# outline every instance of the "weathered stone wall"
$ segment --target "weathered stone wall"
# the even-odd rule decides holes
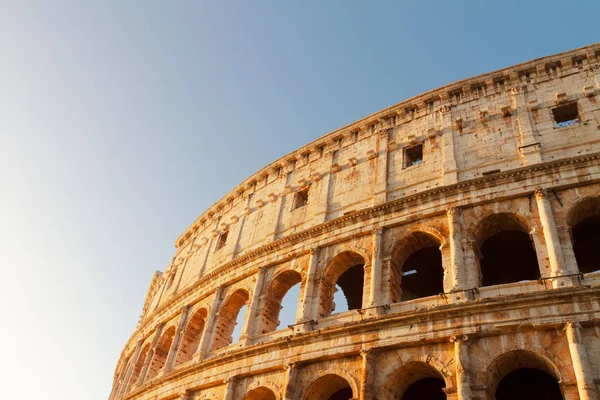
[[[594,229],[600,227],[600,45],[596,44],[448,85],[383,110],[325,136],[257,172],[210,208],[178,239],[173,263],[153,277],[138,327],[126,345],[117,366],[111,399],[325,399],[340,389],[359,399],[400,399],[412,384],[424,378],[437,379],[451,399],[493,399],[499,384],[509,373],[524,368],[542,371],[558,382],[564,399],[598,399],[600,378],[600,263],[593,269]],[[294,327],[277,327],[281,299],[294,284],[301,284]],[[338,283],[351,305],[351,311],[336,313],[332,296]],[[232,344],[231,333],[240,307],[247,306],[241,340]],[[565,120],[559,114],[577,111]]]

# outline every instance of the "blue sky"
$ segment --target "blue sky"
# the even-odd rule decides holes
[[[174,253],[174,241],[199,214],[246,177],[272,161],[310,141],[366,115],[437,86],[524,61],[600,41],[596,20],[600,12],[599,1],[410,2],[340,1],[267,2],[257,1],[196,1],[0,2],[0,177],[3,184],[0,200],[0,249],[2,325],[0,340],[5,346],[2,359],[3,399],[42,394],[45,399],[106,400],[120,351],[134,329],[153,271],[165,269]]]

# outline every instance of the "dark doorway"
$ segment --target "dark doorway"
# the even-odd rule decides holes
[[[352,399],[353,394],[351,388],[345,388],[336,392],[332,395],[330,396],[328,400],[347,400]]]
[[[410,300],[439,294],[444,292],[443,285],[443,277],[444,273],[442,265],[442,257],[441,252],[438,247],[433,246],[429,246],[416,251],[409,256],[404,263],[402,271],[401,290],[401,301]]]
[[[500,383],[496,391],[496,400],[564,400],[557,380],[547,373],[537,369],[527,368],[522,368],[508,374]]]
[[[572,229],[573,247],[580,272],[585,273],[592,272],[600,270],[600,216],[592,216],[581,221]]]
[[[540,275],[536,252],[528,234],[521,231],[511,230],[507,230],[492,235],[484,241],[481,247],[481,270],[483,277],[483,286],[511,283],[527,280],[535,280],[540,278]]]
[[[363,264],[359,264],[348,269],[337,279],[337,284],[342,290],[348,305],[348,310],[362,309],[363,296],[364,272]]]
[[[402,400],[446,400],[446,393],[442,390],[445,386],[444,380],[437,378],[425,378],[417,381],[410,385],[402,397]]]

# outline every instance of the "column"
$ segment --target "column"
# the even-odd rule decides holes
[[[302,321],[307,323],[312,320],[316,319],[316,310],[318,306],[318,293],[315,293],[316,287],[316,272],[320,248],[316,247],[310,250],[310,258],[308,270],[307,272],[302,304]],[[306,324],[304,324],[304,329],[308,330],[312,329]]]
[[[235,400],[234,397],[235,385],[236,377],[234,376],[226,379],[225,382],[227,385],[226,392],[225,390],[224,400]]]
[[[250,305],[247,311],[247,315],[246,322],[243,328],[240,338],[240,343],[245,346],[251,343],[254,335],[255,329],[254,327],[256,319],[256,314],[258,309],[258,305],[262,290],[264,279],[265,274],[267,269],[264,267],[260,267],[255,285],[254,291],[252,295],[252,300]]]
[[[182,337],[184,333],[190,307],[189,305],[181,308],[181,313],[180,320],[178,324],[177,329],[174,336],[173,341],[169,350],[169,353],[166,360],[163,374],[164,374],[170,371],[178,353]]]
[[[539,141],[536,139],[534,130],[531,121],[529,109],[531,108],[534,113],[538,106],[536,99],[532,99],[532,103],[528,105],[528,93],[521,90],[519,86],[518,86],[508,91],[512,97],[512,102],[517,114],[517,125],[521,142],[520,151],[528,166],[529,165],[541,162],[541,149]]]
[[[128,385],[134,366],[137,362],[142,345],[143,341],[139,340],[136,345],[136,349],[131,359],[125,375],[125,377],[121,385],[117,390],[114,395],[114,397],[119,397],[123,395],[123,393]]]
[[[296,363],[290,363],[283,365],[286,370],[286,383],[284,388],[284,392],[282,398],[284,400],[293,400],[294,398],[295,386],[295,382],[297,374],[297,370],[298,368]]]
[[[539,188],[534,193],[534,194],[546,244],[551,271],[551,276],[555,277],[560,276],[565,274],[564,265],[564,259],[558,233],[553,215],[548,190]],[[553,283],[553,287],[558,287],[559,283],[555,280]],[[562,281],[559,286],[565,286],[566,282]]]
[[[178,400],[190,400],[190,393],[186,390],[184,390],[178,393]]]
[[[593,375],[588,356],[587,351],[581,337],[581,325],[578,323],[567,323],[565,329],[568,341],[572,363],[576,378],[579,395],[581,400],[589,400],[598,399],[598,394],[595,387]]]
[[[443,178],[443,184],[448,185],[453,184],[458,182],[458,170],[455,156],[454,143],[454,131],[452,127],[452,123],[451,108],[448,106],[444,106],[439,110],[442,126],[443,150],[442,174]]]
[[[383,228],[375,228],[373,231],[372,248],[371,273],[370,286],[369,307],[374,307],[382,305],[381,281],[382,277],[381,250],[381,247]]]
[[[463,290],[472,288],[476,285],[468,281],[468,277],[466,272],[462,242],[463,238],[462,231],[462,226],[461,209],[454,207],[447,210],[447,214],[449,230],[450,248],[450,268],[452,272],[452,285],[451,292],[461,292],[452,297],[452,298],[457,300],[461,298],[464,299],[467,294]]]
[[[377,150],[378,158],[376,161],[376,179],[373,196],[373,205],[384,204],[387,200],[387,185],[388,163],[388,147],[389,135],[387,129],[382,129],[379,133]]]
[[[165,324],[163,323],[159,325],[158,324],[155,335],[149,349],[148,354],[141,372],[138,381],[141,385],[145,381],[148,370],[153,360],[154,355],[156,346],[162,333],[162,330]],[[133,382],[134,386],[137,382]]]
[[[374,365],[375,355],[373,349],[364,349],[359,352],[362,358],[361,377],[361,384],[359,398],[361,400],[365,400],[372,399],[372,389],[374,373]]]
[[[223,286],[217,286],[215,293],[215,297],[212,304],[210,312],[201,335],[201,337],[197,352],[193,357],[197,359],[202,359],[208,354],[209,350],[208,346],[212,336],[212,334],[216,328],[215,326],[215,316],[217,312],[221,299],[223,291]]]
[[[471,399],[471,393],[469,372],[468,363],[469,363],[468,348],[467,344],[465,343],[468,339],[468,335],[463,335],[459,336],[454,336],[449,339],[454,345],[455,358],[456,366],[455,364],[456,372],[457,400],[467,400]]]
[[[329,168],[328,172],[324,172],[320,184],[321,190],[320,195],[317,201],[316,212],[314,218],[316,224],[325,223],[327,220],[329,192],[332,185],[332,181],[334,178],[334,174],[331,170],[331,166],[333,165],[335,158],[332,152],[330,151],[323,155],[324,160],[321,167],[325,170]],[[329,158],[329,163],[325,162]]]

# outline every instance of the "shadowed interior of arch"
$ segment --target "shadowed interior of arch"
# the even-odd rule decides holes
[[[520,368],[510,373],[501,380],[496,390],[495,396],[497,400],[528,400],[533,399],[556,400],[563,400],[562,392],[557,380],[546,372],[532,368]]]
[[[339,312],[344,310],[343,304],[347,304],[346,310],[362,309],[363,299],[364,278],[365,270],[365,258],[357,252],[351,251],[345,251],[338,254],[328,262],[323,278],[322,278],[319,314],[322,318],[334,312]]]
[[[257,388],[252,390],[246,394],[243,398],[243,400],[276,400],[276,397],[272,390],[269,389],[265,387],[259,387]]]
[[[595,215],[585,219],[580,222],[572,229],[573,247],[578,266],[580,272],[587,273],[600,270],[600,215]]]
[[[190,318],[185,329],[174,365],[177,366],[190,360],[191,360],[194,354],[198,349],[202,333],[204,329],[207,315],[207,309],[201,308],[194,313]]]
[[[246,305],[249,299],[249,294],[244,290],[240,289],[235,291],[221,308],[218,317],[211,350],[216,350],[229,345],[239,338],[243,324],[246,312],[245,311]]]
[[[353,310],[362,308],[364,279],[364,264],[358,264],[346,270],[338,279],[336,283],[336,289],[339,288],[343,294],[346,303],[338,307],[338,303],[336,300],[341,298],[338,294],[340,290],[336,291],[334,298],[335,305],[334,310],[336,312],[340,312],[348,310]]]
[[[157,345],[155,348],[154,353],[148,372],[146,379],[150,379],[156,376],[159,372],[165,365],[170,349],[175,333],[175,327],[171,326],[164,332],[159,340]]]
[[[445,383],[443,379],[432,377],[426,377],[418,380],[409,386],[402,396],[402,400],[420,400],[424,399],[431,400],[444,400],[447,398],[446,394],[443,390]]]
[[[300,290],[301,275],[297,271],[289,270],[283,272],[276,276],[268,286],[264,294],[262,309],[260,313],[260,318],[258,330],[259,334],[263,334],[274,331],[277,329],[283,329],[296,322],[296,314]]]
[[[351,387],[347,380],[336,374],[327,374],[319,378],[311,384],[304,397],[304,400],[349,400],[353,398],[353,392]]]

